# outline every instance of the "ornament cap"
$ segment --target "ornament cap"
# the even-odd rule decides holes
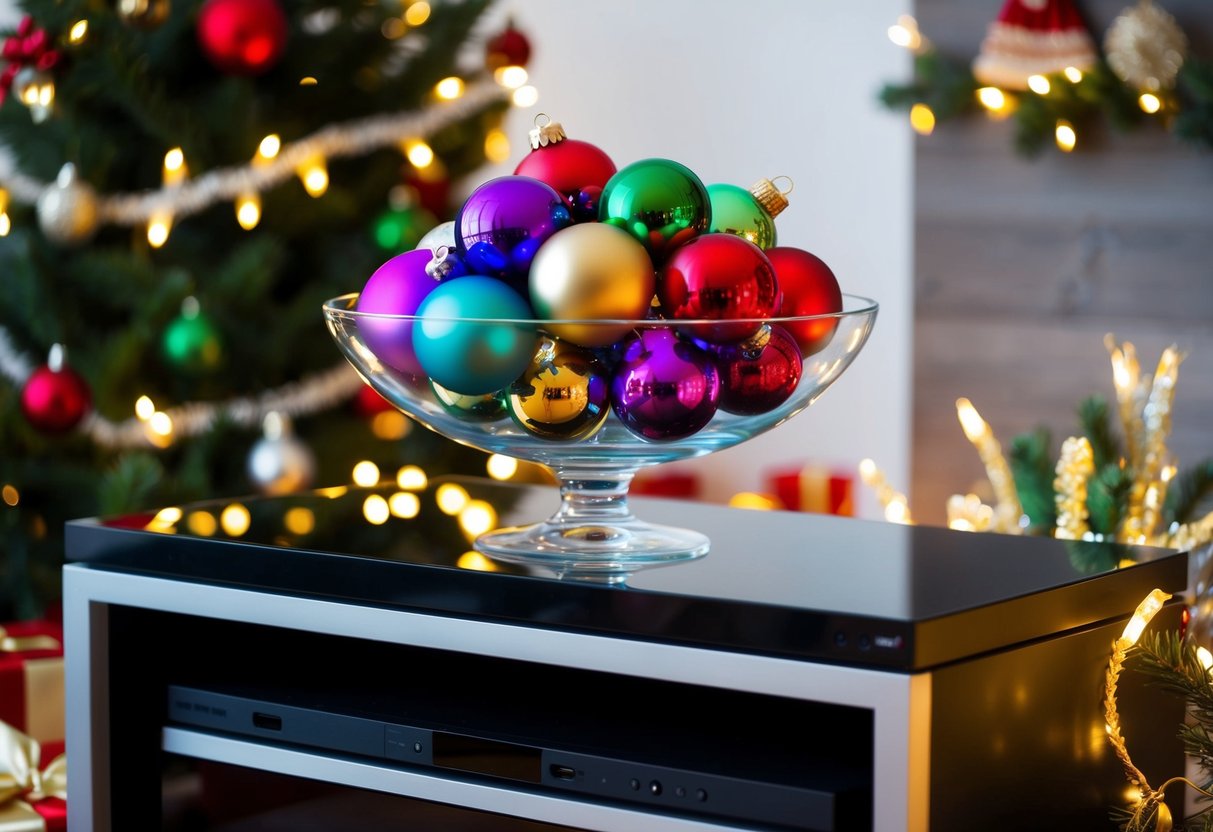
[[[773,218],[774,218],[790,205],[785,193],[790,193],[791,188],[786,192],[781,192],[772,180],[763,178],[750,187],[750,192],[763,209]]]
[[[567,136],[561,124],[553,121],[545,114],[541,113],[536,116],[535,122],[536,126],[529,132],[531,148],[536,150],[551,144],[555,144],[565,140]],[[540,124],[540,119],[545,119],[544,123]]]
[[[67,356],[65,347],[59,343],[55,343],[50,347],[47,364],[48,368],[53,372],[57,373],[62,371],[66,363]]]

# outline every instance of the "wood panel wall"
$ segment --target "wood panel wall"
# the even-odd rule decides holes
[[[1173,342],[1188,352],[1179,374],[1170,447],[1181,467],[1213,456],[1213,153],[1184,143],[1163,130],[1144,127],[1125,135],[1100,130],[1080,135],[1081,148],[1068,156],[1051,150],[1031,161],[1014,154],[1010,124],[976,118],[941,124],[931,136],[917,138],[915,166],[915,301],[911,508],[919,522],[944,523],[947,496],[988,487],[980,458],[966,439],[956,416],[955,399],[969,397],[1007,449],[1013,436],[1042,425],[1053,431],[1055,446],[1077,430],[1076,406],[1094,392],[1116,402],[1104,334],[1135,344],[1144,372],[1152,372],[1162,350]],[[988,23],[996,18],[1003,0],[919,0],[914,11],[921,29],[940,48],[967,59],[976,54]],[[1206,0],[1158,0],[1188,33],[1194,54],[1213,61],[1213,5]],[[1135,0],[1079,0],[1078,5],[1099,42],[1115,16]]]

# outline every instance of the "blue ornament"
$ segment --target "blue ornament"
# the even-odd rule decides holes
[[[442,283],[427,296],[418,309],[418,320],[413,329],[413,344],[416,357],[430,379],[453,393],[469,396],[492,394],[508,386],[528,368],[535,353],[538,335],[528,304],[506,284],[494,278],[478,275],[470,275]]]

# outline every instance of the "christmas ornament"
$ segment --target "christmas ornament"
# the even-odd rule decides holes
[[[1153,92],[1173,87],[1188,52],[1188,38],[1171,15],[1150,0],[1139,0],[1136,6],[1125,10],[1114,21],[1105,35],[1104,48],[1108,65],[1121,80],[1135,89]]]
[[[171,10],[170,0],[117,0],[116,9],[119,18],[125,23],[133,27],[146,30],[152,30],[157,28],[166,21]]]
[[[705,426],[716,412],[721,382],[714,361],[707,353],[665,328],[649,328],[629,337],[623,346],[624,354],[612,377],[611,392],[612,407],[623,425],[631,432],[643,438],[656,441],[676,440],[693,434]]]
[[[51,348],[47,364],[35,369],[25,381],[20,394],[20,406],[25,417],[34,428],[45,434],[63,434],[75,428],[90,410],[92,401],[89,388],[85,380],[66,363],[66,351],[57,343]]]
[[[531,52],[531,47],[527,38],[515,26],[511,19],[507,24],[506,29],[488,40],[486,47],[485,65],[491,72],[508,66],[525,67],[529,60]]]
[[[565,197],[576,222],[597,221],[600,196],[605,185],[616,172],[616,165],[605,152],[590,143],[567,138],[561,124],[549,121],[530,130],[530,139],[532,151],[521,160],[513,173],[535,178],[549,185]]]
[[[434,258],[430,251],[418,249],[402,253],[386,261],[369,278],[358,297],[356,308],[357,312],[389,316],[414,316],[424,299],[440,284],[427,273],[427,268]],[[405,374],[422,374],[422,369],[413,350],[413,320],[386,318],[366,318],[360,321],[359,330],[367,346],[385,364]]]
[[[516,423],[530,434],[543,439],[556,440],[578,440],[593,435],[605,422],[610,406],[609,382],[606,368],[592,351],[544,337],[530,366],[508,390],[509,413]]]
[[[782,295],[782,301],[778,310],[778,317],[797,317],[835,314],[841,311],[843,304],[840,286],[831,268],[816,255],[796,247],[775,247],[765,252],[774,270]],[[820,351],[827,345],[837,326],[837,318],[823,318],[818,320],[789,321],[783,324],[800,346],[802,355],[806,357]]]
[[[780,291],[775,272],[766,255],[753,243],[732,234],[715,233],[695,237],[675,251],[660,272],[657,294],[664,314],[674,319],[707,319],[723,322],[694,326],[694,336],[713,343],[736,342],[753,335],[762,323],[755,320],[772,316],[780,306]]]
[[[352,401],[354,411],[359,415],[367,418],[375,416],[376,414],[393,410],[394,406],[374,389],[364,384],[359,388]]]
[[[1097,60],[1094,42],[1072,0],[1006,0],[996,21],[991,23],[972,67],[974,77],[982,84],[1018,90],[1028,90],[1028,78],[1034,75],[1047,75],[1061,72],[1069,66],[1084,71],[1094,66]]]
[[[774,325],[764,325],[754,336],[737,344],[711,347],[710,352],[715,356],[720,378],[719,409],[731,413],[748,415],[768,412],[786,401],[796,389],[802,374],[802,359],[798,343],[784,328]]]
[[[482,395],[496,392],[510,384],[528,367],[535,353],[536,335],[534,328],[520,321],[530,318],[531,313],[525,301],[504,282],[480,275],[470,275],[438,285],[421,303],[413,333],[413,345],[417,359],[431,379],[451,391],[465,395]]]
[[[556,233],[539,250],[533,261],[529,277],[530,302],[538,316],[552,320],[581,321],[608,320],[620,323],[550,323],[544,329],[559,337],[583,346],[598,347],[616,342],[632,329],[626,321],[646,318],[654,295],[655,277],[652,263],[644,247],[624,231],[606,224],[588,223],[571,226]]]
[[[462,421],[473,422],[490,422],[505,418],[509,412],[505,390],[499,390],[492,393],[479,395],[462,395],[446,389],[431,379],[430,384],[436,399],[443,409]]]
[[[452,251],[456,249],[455,222],[451,220],[438,224],[425,233],[416,243],[415,248],[422,249],[436,250],[442,246]]]
[[[571,214],[562,197],[550,186],[533,178],[522,176],[503,176],[488,181],[474,190],[461,207],[455,220],[457,250],[473,274],[497,277],[515,282],[525,294],[526,277],[538,247],[553,234],[571,223]]]
[[[776,245],[777,235],[774,219],[788,204],[785,194],[779,191],[770,179],[761,179],[748,190],[732,184],[714,184],[707,187],[711,213],[710,232],[732,234],[743,238],[765,250]]]
[[[277,0],[206,0],[198,13],[196,34],[201,47],[208,60],[221,71],[238,75],[256,75],[266,71],[276,64],[284,51],[288,34],[288,20]]]
[[[55,182],[45,188],[38,198],[36,207],[40,228],[48,239],[59,244],[73,245],[85,242],[92,236],[98,224],[97,196],[92,187],[78,178],[74,164],[68,163],[62,166]]]
[[[279,495],[299,491],[309,486],[314,478],[315,468],[314,454],[306,444],[294,436],[289,417],[277,411],[270,411],[263,420],[263,436],[252,446],[247,462],[247,473],[254,485],[264,494]]]
[[[4,100],[8,92],[14,88],[23,104],[29,106],[34,120],[39,123],[50,113],[54,95],[53,76],[51,72],[60,62],[63,53],[51,47],[51,38],[44,29],[38,29],[32,17],[27,15],[21,20],[14,35],[5,40],[0,55],[8,64],[0,77],[0,103]]]
[[[208,317],[201,313],[199,302],[191,296],[183,301],[181,314],[168,325],[162,336],[162,354],[169,365],[189,373],[199,373],[215,369],[222,362],[223,352],[218,330]]]
[[[670,253],[697,235],[706,231],[710,225],[710,201],[705,187],[699,178],[686,166],[672,160],[653,158],[635,162],[617,171],[605,185],[599,204],[599,221],[622,228],[646,246],[655,263],[662,263]]]
[[[374,220],[373,236],[377,245],[385,251],[396,253],[416,248],[424,234],[434,227],[436,220],[429,212],[417,206],[389,207]]]

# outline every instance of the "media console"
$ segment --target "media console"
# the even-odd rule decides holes
[[[382,811],[393,819],[424,811],[493,813],[501,821],[481,828],[544,830],[883,830],[1020,829],[1040,816],[1067,828],[1102,828],[1125,789],[1123,773],[1104,737],[1101,701],[1108,649],[1139,601],[1154,587],[1176,594],[1156,626],[1178,626],[1187,579],[1187,555],[1156,549],[961,532],[787,512],[754,512],[679,501],[634,499],[639,514],[708,533],[713,548],[704,559],[638,573],[623,587],[565,581],[511,567],[484,572],[456,520],[438,509],[433,482],[406,516],[376,525],[362,516],[367,497],[392,497],[392,489],[328,489],[299,495],[188,505],[176,512],[76,521],[68,526],[65,578],[70,828],[74,832],[163,828],[165,770],[186,761],[343,786],[374,801],[425,800]],[[1158,724],[1181,724],[1182,704],[1123,676],[1121,706],[1134,761],[1160,780],[1185,768],[1178,740]],[[493,506],[503,525],[544,516],[559,499],[552,489],[467,479],[451,481]],[[245,521],[223,531],[225,509]]]

